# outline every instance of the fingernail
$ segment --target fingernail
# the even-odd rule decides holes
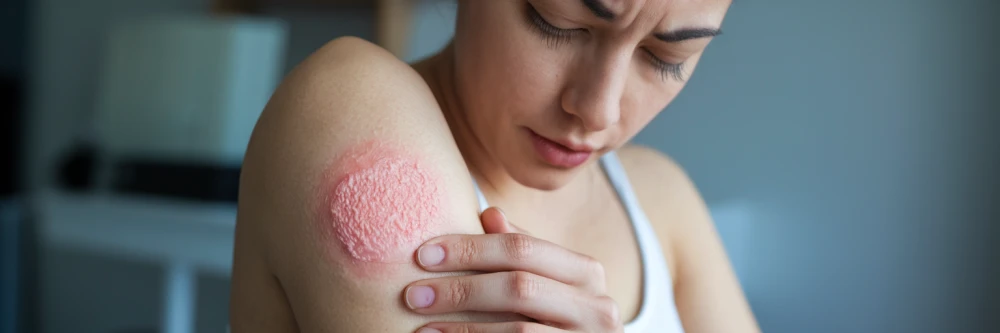
[[[424,308],[429,306],[435,301],[435,295],[434,291],[431,287],[423,286],[410,286],[405,292],[405,298],[408,307],[412,309]]]
[[[441,331],[433,328],[424,327],[417,331],[417,333],[442,333]]]
[[[443,247],[439,245],[426,245],[421,247],[418,251],[418,263],[422,266],[430,266],[437,265],[443,262],[445,256],[445,252]]]

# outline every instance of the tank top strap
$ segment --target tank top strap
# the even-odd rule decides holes
[[[477,198],[479,206],[479,212],[481,213],[487,209],[489,205],[477,182],[473,176],[472,181]]]
[[[626,333],[641,332],[673,332],[678,333],[683,331],[674,300],[672,279],[656,233],[640,204],[629,181],[624,168],[615,152],[611,152],[601,157],[601,164],[608,179],[615,190],[631,222],[640,249],[643,271],[643,299],[638,316],[624,328]]]

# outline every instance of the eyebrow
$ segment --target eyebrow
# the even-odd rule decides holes
[[[653,35],[659,40],[670,43],[675,43],[693,39],[712,37],[720,35],[722,33],[720,29],[704,28],[688,28],[668,32],[656,33]],[[613,12],[604,4],[602,0],[581,0],[582,4],[586,7],[597,17],[607,21],[614,21],[617,15]]]
[[[607,6],[603,4],[601,0],[581,0],[584,5],[596,16],[607,21],[612,21],[616,18],[616,14],[610,10]]]
[[[704,28],[688,28],[668,32],[656,33],[653,35],[659,40],[670,43],[674,43],[694,39],[712,37],[720,35],[722,33],[720,29]]]

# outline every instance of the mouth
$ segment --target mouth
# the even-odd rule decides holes
[[[540,158],[552,166],[564,168],[572,168],[583,164],[592,156],[595,149],[586,145],[573,143],[568,140],[560,140],[558,141],[544,137],[527,128],[533,145]]]

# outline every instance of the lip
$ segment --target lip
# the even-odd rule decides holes
[[[556,141],[542,136],[529,129],[526,130],[531,137],[532,144],[538,154],[544,161],[553,166],[565,168],[572,168],[583,164],[590,158],[595,149],[589,147],[585,145],[567,143],[568,140],[564,140]]]

